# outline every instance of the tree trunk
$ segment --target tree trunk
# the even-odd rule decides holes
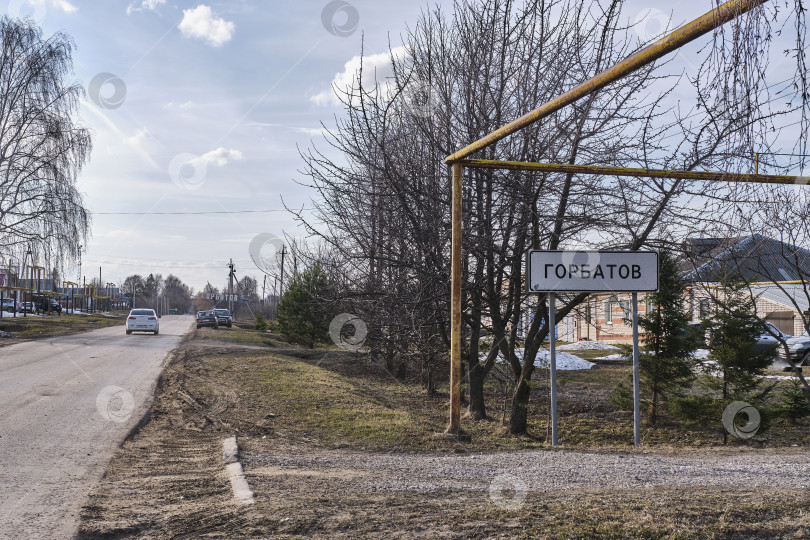
[[[460,380],[462,383],[460,386],[460,400],[461,404],[467,404],[466,393],[465,385],[463,383],[467,378],[467,374],[468,370],[466,368],[466,364],[462,361],[460,366],[461,370],[461,376]]]
[[[525,378],[521,378],[514,392],[510,414],[509,429],[510,434],[524,434],[527,430],[527,421],[528,405],[530,394],[530,386]]]
[[[429,396],[433,396],[436,392],[436,388],[435,383],[429,361],[425,362],[423,358],[422,362],[422,366],[423,384]]]
[[[469,389],[470,393],[469,408],[469,412],[474,420],[481,420],[486,418],[486,411],[484,399],[484,375],[480,365],[468,369],[469,379]]]

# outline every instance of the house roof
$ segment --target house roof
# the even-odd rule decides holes
[[[718,250],[722,244],[713,239],[697,239],[697,243],[691,244],[705,249],[686,252],[686,259],[692,263],[693,270],[686,272],[685,280],[695,282],[719,282],[730,279],[740,279],[748,282],[771,281],[778,282],[803,280],[810,280],[810,250],[788,244],[759,234],[741,238],[729,247]]]
[[[772,285],[759,285],[751,287],[751,291],[754,296],[763,298],[802,312],[806,312],[810,307],[810,286],[807,284],[785,284],[777,286]]]

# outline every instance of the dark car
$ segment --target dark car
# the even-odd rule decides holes
[[[37,310],[44,313],[49,311],[54,312],[61,314],[62,306],[56,301],[48,297],[43,295],[44,296],[34,296],[34,303]]]
[[[757,349],[763,351],[769,350],[776,347],[780,358],[785,358],[786,354],[780,340],[784,340],[788,348],[790,359],[798,366],[805,364],[810,364],[810,338],[803,336],[796,337],[787,335],[783,333],[771,323],[765,323],[766,329],[764,329],[757,343]]]
[[[198,329],[204,326],[209,326],[214,328],[218,328],[219,324],[216,316],[213,311],[198,311],[196,318],[196,325],[197,329]]]
[[[228,327],[232,327],[232,316],[228,309],[215,309],[214,312],[217,318],[219,325],[224,325]]]

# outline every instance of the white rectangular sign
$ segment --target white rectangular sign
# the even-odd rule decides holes
[[[211,300],[222,301],[239,301],[238,295],[218,294],[209,294],[207,298]]]
[[[658,290],[658,254],[654,252],[552,250],[529,250],[526,255],[526,267],[527,285],[529,292],[650,292]]]

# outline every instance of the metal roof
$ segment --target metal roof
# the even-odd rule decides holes
[[[810,285],[806,284],[785,284],[775,285],[772,284],[768,285],[756,285],[751,287],[751,291],[754,296],[763,298],[802,312],[806,312],[810,307],[810,301],[807,296],[810,296]]]

